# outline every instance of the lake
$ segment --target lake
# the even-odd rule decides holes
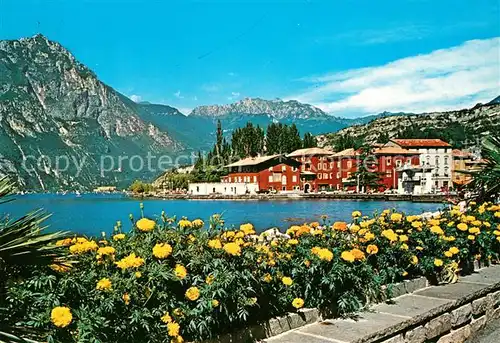
[[[16,197],[16,201],[0,205],[0,214],[9,214],[13,218],[38,208],[42,208],[53,215],[47,222],[52,230],[68,230],[87,235],[98,235],[102,230],[110,234],[117,220],[121,220],[125,229],[129,229],[131,225],[128,214],[133,214],[135,218],[140,218],[140,211],[139,204],[143,201],[145,216],[152,218],[160,215],[162,210],[170,216],[175,215],[179,218],[184,216],[191,220],[201,217],[206,223],[211,215],[217,213],[222,214],[225,221],[228,226],[251,222],[259,232],[271,227],[286,228],[293,224],[299,224],[309,221],[320,220],[320,215],[328,215],[330,220],[350,220],[352,211],[359,210],[364,214],[369,215],[387,208],[395,208],[400,211],[411,214],[419,214],[423,212],[436,211],[444,206],[439,203],[423,203],[380,201],[334,200],[282,200],[262,201],[208,200],[173,200],[151,199],[139,200],[119,194],[108,195],[88,194],[82,194],[79,198],[74,194],[59,195],[55,194],[30,194]]]

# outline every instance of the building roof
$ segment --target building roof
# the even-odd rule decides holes
[[[263,156],[251,157],[245,158],[233,163],[227,165],[224,167],[238,167],[255,166],[276,159],[281,163],[285,163],[295,165],[300,165],[300,163],[292,159],[280,154],[274,154],[276,155]]]
[[[333,155],[335,157],[346,157],[355,156],[359,155],[359,152],[352,148],[349,148],[342,151],[338,152]]]
[[[383,148],[376,149],[374,150],[374,154],[381,155],[416,155],[420,154],[419,152],[411,151],[398,147],[381,147]]]
[[[314,156],[312,155],[333,155],[334,153],[333,151],[321,148],[315,147],[312,148],[298,149],[287,155],[289,157]]]
[[[451,145],[450,144],[439,139],[391,139],[391,141],[404,148],[414,147],[451,147]]]
[[[457,149],[453,149],[452,152],[453,157],[462,158],[472,158],[473,156],[473,154],[467,151]]]

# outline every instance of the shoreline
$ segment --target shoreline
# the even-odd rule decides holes
[[[390,194],[335,194],[321,193],[299,194],[271,194],[233,195],[222,195],[218,194],[206,195],[172,194],[138,194],[126,193],[130,198],[149,199],[176,200],[217,200],[240,201],[256,201],[293,200],[295,201],[315,199],[320,200],[349,200],[372,201],[409,201],[417,203],[442,203],[447,201],[451,197],[443,194],[408,195]]]

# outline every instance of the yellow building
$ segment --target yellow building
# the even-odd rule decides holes
[[[456,149],[452,150],[453,160],[452,180],[455,187],[459,187],[468,184],[472,180],[472,176],[466,173],[461,172],[469,172],[476,171],[480,170],[485,161],[480,159],[476,159],[474,155],[467,151]]]

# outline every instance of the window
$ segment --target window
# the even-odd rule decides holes
[[[327,163],[323,163],[323,169],[326,170],[328,169],[328,164]]]
[[[438,166],[439,166],[439,158],[437,155],[435,158],[435,165]]]
[[[295,172],[298,170],[296,167],[292,167],[292,171]]]
[[[400,160],[396,160],[396,165],[397,167],[401,167],[402,163],[402,161]]]
[[[282,171],[286,171],[286,165],[283,165],[282,167]]]
[[[282,184],[285,185],[287,184],[287,179],[286,175],[283,175],[281,181]]]
[[[269,175],[268,181],[269,183],[273,182],[273,175]]]
[[[386,172],[386,177],[390,178],[391,176],[392,178],[392,173],[393,172],[390,171]]]
[[[448,165],[448,157],[444,157],[444,165]]]
[[[322,164],[321,161],[318,165],[318,170],[322,170]]]
[[[336,176],[338,180],[341,176],[341,173],[339,172],[337,172]]]
[[[294,175],[292,177],[292,182],[295,183],[297,182],[297,177],[298,176]]]
[[[286,191],[286,187],[284,186],[282,186],[282,191]]]
[[[281,178],[282,174],[280,173],[273,173],[273,182],[280,182],[281,180]]]
[[[213,189],[213,193],[217,192],[216,191],[215,186]]]
[[[329,176],[330,179],[333,179],[333,173],[330,173]]]
[[[347,162],[347,168],[352,168],[352,162],[353,161],[349,160]]]
[[[242,181],[242,177],[240,175],[239,180],[240,184]]]
[[[323,179],[328,179],[328,174],[326,173],[323,174]]]
[[[196,187],[196,188],[197,193],[198,192],[200,191],[199,186]]]
[[[386,165],[389,166],[390,166],[392,162],[390,157],[387,157],[386,160]]]
[[[322,179],[322,175],[320,172],[318,175],[318,179]]]
[[[333,169],[334,167],[334,163],[332,162],[330,162],[330,168]]]
[[[339,161],[337,161],[337,168],[340,168],[341,166],[341,162]]]
[[[257,183],[257,176],[255,176],[253,177],[254,183]]]
[[[310,165],[311,164],[307,163],[305,165],[305,170],[308,171],[310,170]]]

